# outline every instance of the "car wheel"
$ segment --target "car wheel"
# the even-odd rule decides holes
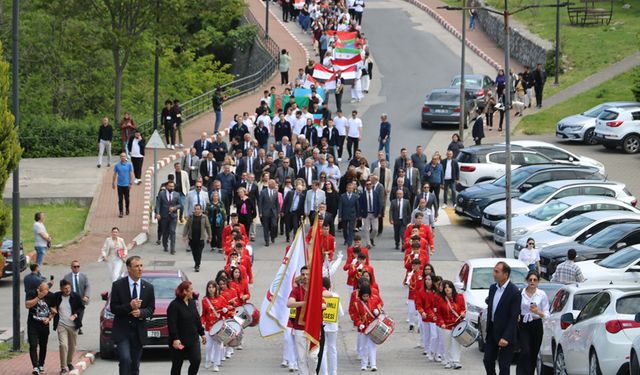
[[[589,358],[589,375],[602,375],[602,373],[600,369],[598,360],[597,355],[594,350],[592,350]]]
[[[640,374],[640,363],[636,352],[632,351],[631,355],[630,364],[630,374]]]
[[[536,365],[536,374],[539,375],[552,375],[553,373],[552,369],[546,366],[542,363],[541,355],[539,353],[538,355]]]
[[[107,345],[107,343],[101,340],[100,343],[100,357],[103,359],[114,359],[115,357],[115,348],[113,344],[111,345]]]
[[[567,375],[565,360],[565,358],[561,347],[558,347],[554,360],[554,375]]]
[[[640,149],[640,137],[637,135],[630,135],[626,137],[625,137],[622,144],[622,148],[625,153],[630,154],[637,153]]]
[[[583,142],[588,145],[594,145],[598,143],[594,136],[594,129],[592,128],[590,129],[588,129],[584,134],[583,138]]]

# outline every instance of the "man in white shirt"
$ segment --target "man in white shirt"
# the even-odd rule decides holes
[[[347,124],[347,150],[350,160],[355,153],[355,151],[359,149],[359,142],[361,139],[361,133],[363,126],[362,120],[357,117],[358,112],[353,109],[351,118],[348,119]],[[335,126],[335,120],[334,123]]]
[[[342,161],[342,157],[345,139],[347,134],[347,127],[348,119],[342,115],[342,111],[337,111],[337,116],[333,120],[334,127],[338,130],[339,136],[337,145],[338,151],[337,157],[339,162]]]
[[[186,217],[191,216],[194,211],[195,204],[199,204],[202,207],[207,207],[209,203],[208,195],[202,188],[202,182],[198,180],[195,184],[195,188],[188,193],[187,198],[187,204],[185,209],[185,213]]]

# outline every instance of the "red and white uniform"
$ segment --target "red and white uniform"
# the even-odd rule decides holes
[[[421,318],[421,333],[424,351],[430,360],[435,354],[440,354],[438,351],[438,332],[436,324],[437,320],[435,309],[436,300],[440,298],[433,290],[425,290],[424,287],[416,293],[415,300],[415,306]]]
[[[426,252],[419,251],[421,252],[417,253],[412,252],[405,256],[404,262],[404,266],[408,273],[412,270],[412,263],[413,259],[419,259],[421,263],[420,264],[420,270],[422,270],[423,269],[425,264],[429,263],[429,257]]]
[[[368,301],[366,302],[358,298],[351,303],[349,309],[349,313],[354,325],[358,331],[358,350],[361,360],[361,367],[371,366],[372,368],[377,367],[377,361],[376,344],[371,340],[369,336],[363,333],[366,329],[377,317],[382,311],[382,300],[377,296],[372,293]]]
[[[230,242],[231,238],[231,234],[233,230],[233,225],[228,225],[223,228],[222,237],[222,239],[221,237],[223,243]],[[242,223],[238,223],[238,224],[240,228],[240,232],[245,240],[248,242],[248,237],[246,229]]]
[[[459,364],[460,360],[460,346],[456,340],[451,335],[453,327],[459,322],[463,320],[466,312],[466,305],[462,294],[457,294],[455,299],[444,297],[440,298],[437,303],[437,309],[436,313],[437,319],[437,324],[439,328],[439,338],[442,342],[444,346],[444,363]]]
[[[224,349],[222,344],[217,341],[211,333],[211,329],[216,322],[226,319],[227,314],[223,312],[223,308],[228,308],[228,301],[222,296],[217,297],[203,297],[202,304],[201,321],[205,329],[205,333],[207,338],[205,353],[205,362],[207,362],[219,366],[224,355]]]
[[[408,288],[407,309],[407,318],[409,322],[410,326],[416,326],[419,321],[415,302],[416,294],[424,287],[423,276],[419,270],[415,271],[411,270],[406,272],[405,276],[404,283]]]
[[[346,262],[343,268],[345,270],[343,271],[348,271],[350,263],[351,264],[355,258],[356,260],[357,258],[357,254],[354,254],[353,250],[353,246],[347,248],[347,257]],[[361,247],[360,252],[366,255],[365,265],[369,265],[369,253],[367,248],[365,247]]]
[[[419,232],[419,236],[427,241],[427,243],[430,248],[434,248],[433,235],[431,229],[428,225],[422,224],[421,223]],[[405,242],[409,240],[411,236],[412,229],[414,228],[415,224],[409,224],[406,229],[403,237]]]
[[[250,293],[248,281],[245,279],[241,279],[240,281],[232,280],[230,282],[230,287],[236,290],[238,294],[240,303],[240,305],[244,305],[249,299],[250,297]]]
[[[371,283],[374,284],[376,283],[373,268],[369,265],[357,263],[355,264],[351,264],[348,269],[348,273],[347,284],[353,288],[355,288],[358,284],[358,282],[361,276],[363,271],[368,271],[371,276]]]

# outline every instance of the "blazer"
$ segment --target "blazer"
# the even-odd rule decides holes
[[[71,292],[69,303],[71,308],[71,313],[77,316],[73,322],[76,329],[80,329],[82,326],[82,319],[85,308],[81,296],[75,292]],[[59,307],[62,301],[62,292],[61,291],[54,293],[54,305],[58,310],[58,314],[54,315],[53,325],[53,329],[56,330],[58,326],[60,318],[59,312],[60,312]]]
[[[368,209],[368,204],[367,200],[368,195],[368,191],[365,189],[359,198],[360,217],[365,218],[369,215]],[[380,216],[382,213],[382,209],[379,198],[378,194],[372,189],[372,214],[375,216]]]
[[[358,195],[354,193],[351,193],[351,197],[349,198],[347,193],[343,193],[340,198],[339,205],[339,218],[342,220],[347,220],[351,221],[356,220],[359,212],[360,211]]]
[[[459,180],[459,165],[457,161],[458,160],[452,159],[451,162],[451,174],[452,180],[457,181]],[[443,175],[446,176],[447,172],[447,165],[449,164],[449,160],[445,159],[440,162],[443,166],[443,171],[444,171]]]
[[[194,142],[193,146],[196,150],[196,155],[200,158],[202,158],[202,154],[203,150],[210,151],[211,143],[208,139],[203,141],[199,139]]]
[[[293,156],[293,149],[291,144],[287,144],[286,146],[281,144],[277,144],[276,147],[276,149],[278,152],[283,151],[285,155],[286,158],[292,158]]]
[[[295,173],[292,167],[287,167],[287,173],[285,178],[285,171],[284,167],[279,167],[276,171],[275,175],[275,179],[278,184],[282,187],[284,184],[286,176],[292,179],[292,182],[295,178]]]
[[[417,168],[413,167],[411,169],[411,180],[409,180],[408,176],[408,172],[405,173],[405,176],[407,176],[405,180],[408,181],[404,184],[409,183],[410,185],[410,189],[409,189],[412,195],[413,196],[414,196],[420,192],[421,188],[421,174],[420,172]]]
[[[177,218],[177,209],[181,208],[179,193],[174,191],[172,194],[172,199],[170,202],[168,199],[166,190],[161,190],[158,194],[157,205],[155,208],[155,213],[160,215],[163,218],[168,217]],[[169,212],[170,207],[174,208],[173,212]]]
[[[385,188],[385,192],[388,194],[391,190],[392,184],[392,172],[389,168],[385,168],[384,178],[383,182],[380,177],[381,175],[380,171],[380,167],[378,167],[373,170],[372,174],[378,177],[379,181]]]
[[[390,204],[389,211],[390,209],[390,219],[396,224],[400,224],[400,219],[403,219],[402,224],[405,225],[411,222],[411,210],[409,200],[405,198],[403,198],[401,203],[402,207],[402,217],[399,216],[399,212],[398,201],[397,199],[393,199]]]
[[[199,346],[199,336],[204,336],[204,330],[195,300],[191,299],[187,306],[182,299],[175,298],[169,305],[167,309],[167,322],[169,333],[169,340],[168,345],[171,347],[174,340],[179,340],[186,347]]]
[[[290,158],[290,164],[296,173],[296,176],[299,171],[298,164],[298,160],[296,156]],[[301,158],[302,164],[302,168],[304,168],[304,158]]]
[[[259,212],[260,217],[277,217],[280,211],[280,207],[277,190],[274,190],[274,194],[270,197],[269,190],[271,189],[265,189],[260,192],[258,204]]]
[[[251,184],[251,189],[248,189],[248,184],[249,183],[245,182],[240,184],[240,186],[244,187],[248,196],[252,200],[254,207],[257,202],[259,197],[259,193],[258,184],[254,182],[254,183]]]
[[[251,168],[251,172],[255,174],[255,169],[253,169],[253,164],[255,160],[255,157],[243,156],[240,160],[240,161],[237,168],[236,169],[236,174],[240,175],[245,172],[249,171],[248,165],[251,164],[252,170]]]
[[[81,298],[84,298],[85,296],[90,297],[91,291],[90,284],[87,276],[85,273],[79,272],[78,275],[78,289],[77,293],[79,294]],[[73,282],[72,271],[64,276],[64,280],[66,280],[71,283],[73,291]]]
[[[189,178],[194,181],[197,180],[199,173],[199,165],[200,159],[197,155],[191,156],[189,153],[182,158],[181,162],[182,170],[187,172],[189,174]],[[195,167],[192,170],[191,167]]]
[[[517,335],[518,319],[521,309],[521,294],[517,286],[509,281],[500,299],[496,308],[495,315],[492,320],[493,312],[493,302],[497,288],[497,284],[490,285],[489,294],[487,301],[487,339],[491,340],[486,343],[490,345],[497,345],[500,339],[504,339],[508,341],[510,346],[517,343]]]
[[[304,213],[305,191],[299,194],[299,198],[298,205],[295,211],[292,210],[295,193],[295,190],[290,190],[286,195],[283,201],[283,205],[282,209],[285,215],[290,214],[297,216],[302,216]]]
[[[203,214],[201,217],[200,240],[209,242],[212,236],[211,226],[207,217]],[[193,219],[194,215],[190,215],[187,220],[187,222],[184,227],[183,236],[188,237],[189,241],[193,239]]]
[[[308,189],[306,194],[304,206],[304,211],[307,216],[312,211],[316,211],[320,203],[326,203],[326,196],[324,191],[318,188],[315,192],[316,197],[315,198],[315,207],[313,203],[314,192],[312,189]]]
[[[394,162],[393,176],[394,180],[397,178],[399,169],[405,169],[406,167],[406,160],[409,158],[405,159],[402,159],[402,157],[398,157]]]
[[[187,206],[184,208],[186,216],[190,216],[194,211],[195,205],[198,204],[198,193],[200,197],[200,203],[204,213],[209,203],[209,198],[207,192],[201,190],[199,193],[195,190],[191,190],[187,195]]]
[[[206,159],[202,159],[199,164],[199,168],[200,176],[204,179],[209,176],[208,169],[208,160]],[[218,173],[218,165],[215,160],[211,160],[212,167],[211,176],[211,180],[215,179]]]
[[[144,137],[141,137],[140,141],[139,142],[140,153],[143,157],[145,154],[145,142]],[[128,150],[131,150],[132,148],[133,141],[135,138],[135,136],[131,136],[127,142]]]
[[[304,180],[305,184],[307,184],[307,189],[311,189],[311,186],[309,186],[307,178],[307,167],[304,167],[297,171],[297,178],[300,178]],[[311,171],[312,181],[314,181],[318,179],[318,174],[316,168],[312,166]]]
[[[155,295],[153,285],[142,279],[138,280],[140,286],[138,291],[139,299],[141,299],[140,316],[137,318],[131,315],[132,309],[130,305],[131,299],[131,292],[129,286],[129,277],[124,277],[112,283],[112,288],[110,298],[110,310],[114,317],[112,332],[112,338],[116,343],[127,338],[128,334],[132,329],[137,333],[141,344],[144,345],[147,343],[146,320],[150,319],[153,315],[155,310]]]
[[[434,193],[430,192],[426,193],[422,192],[417,195],[415,200],[414,201],[414,210],[417,206],[418,207],[420,199],[426,198],[426,208],[430,209],[434,214],[434,217],[437,218],[438,216],[438,211],[436,205],[436,198]]]
[[[180,176],[175,176],[177,180],[177,178],[181,178],[181,184],[182,190],[177,193],[181,193],[186,196],[190,190],[189,173],[184,170],[180,170]],[[174,170],[174,174],[177,174],[176,170],[175,172]]]

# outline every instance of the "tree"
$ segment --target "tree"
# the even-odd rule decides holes
[[[631,90],[633,94],[636,101],[640,101],[640,68],[637,68],[633,70],[635,70],[633,85]]]
[[[3,191],[10,174],[15,169],[19,162],[22,151],[18,141],[17,133],[14,127],[14,117],[9,109],[10,75],[10,69],[9,65],[4,59],[0,57],[0,186],[0,190]],[[0,201],[0,239],[4,236],[10,221],[9,211],[2,201]],[[0,56],[2,51],[2,45],[0,42]]]

